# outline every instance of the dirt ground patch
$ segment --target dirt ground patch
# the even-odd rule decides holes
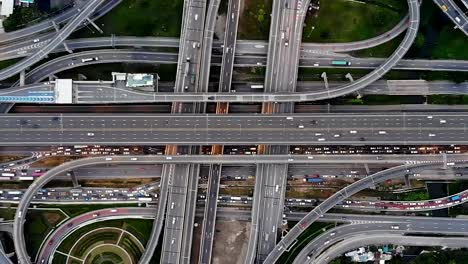
[[[63,163],[76,159],[80,158],[78,157],[73,157],[70,156],[66,157],[53,157],[44,159],[37,161],[32,164],[31,163],[31,167],[54,167],[62,164]]]
[[[192,243],[191,258],[194,262],[194,263],[198,263],[199,257],[200,248],[201,244],[201,239],[203,224],[203,218],[197,217],[195,219],[195,223],[199,224],[198,225],[197,227],[194,227]]]
[[[49,225],[54,225],[61,219],[61,215],[57,213],[44,212],[44,217],[45,219]]]
[[[0,156],[0,163],[5,163],[11,161],[18,160],[26,157],[24,156]]]
[[[216,225],[216,230],[214,238],[212,264],[238,264],[243,263],[247,252],[249,234],[250,230],[250,222],[230,220],[232,221],[217,220]]]

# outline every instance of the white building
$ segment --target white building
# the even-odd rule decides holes
[[[0,17],[6,17],[12,14],[13,12],[14,4],[14,0],[0,0]]]

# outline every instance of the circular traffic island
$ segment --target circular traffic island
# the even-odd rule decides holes
[[[53,263],[80,264],[136,264],[144,251],[144,245],[145,241],[140,239],[140,235],[127,225],[121,221],[106,221],[110,226],[105,226],[106,222],[102,222],[87,226],[75,231],[62,241],[54,255]]]
[[[117,245],[113,244],[102,244],[98,245],[91,249],[85,257],[83,263],[88,264],[119,264],[136,263],[132,259],[130,255],[121,247]]]

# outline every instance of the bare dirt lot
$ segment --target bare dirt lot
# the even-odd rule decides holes
[[[216,232],[214,238],[213,253],[212,264],[239,264],[244,262],[245,256],[247,251],[250,228],[250,222],[230,220],[217,220],[216,225]]]

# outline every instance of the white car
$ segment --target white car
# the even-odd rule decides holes
[[[91,132],[90,132],[88,133],[87,134],[88,137],[93,137],[95,134]]]

